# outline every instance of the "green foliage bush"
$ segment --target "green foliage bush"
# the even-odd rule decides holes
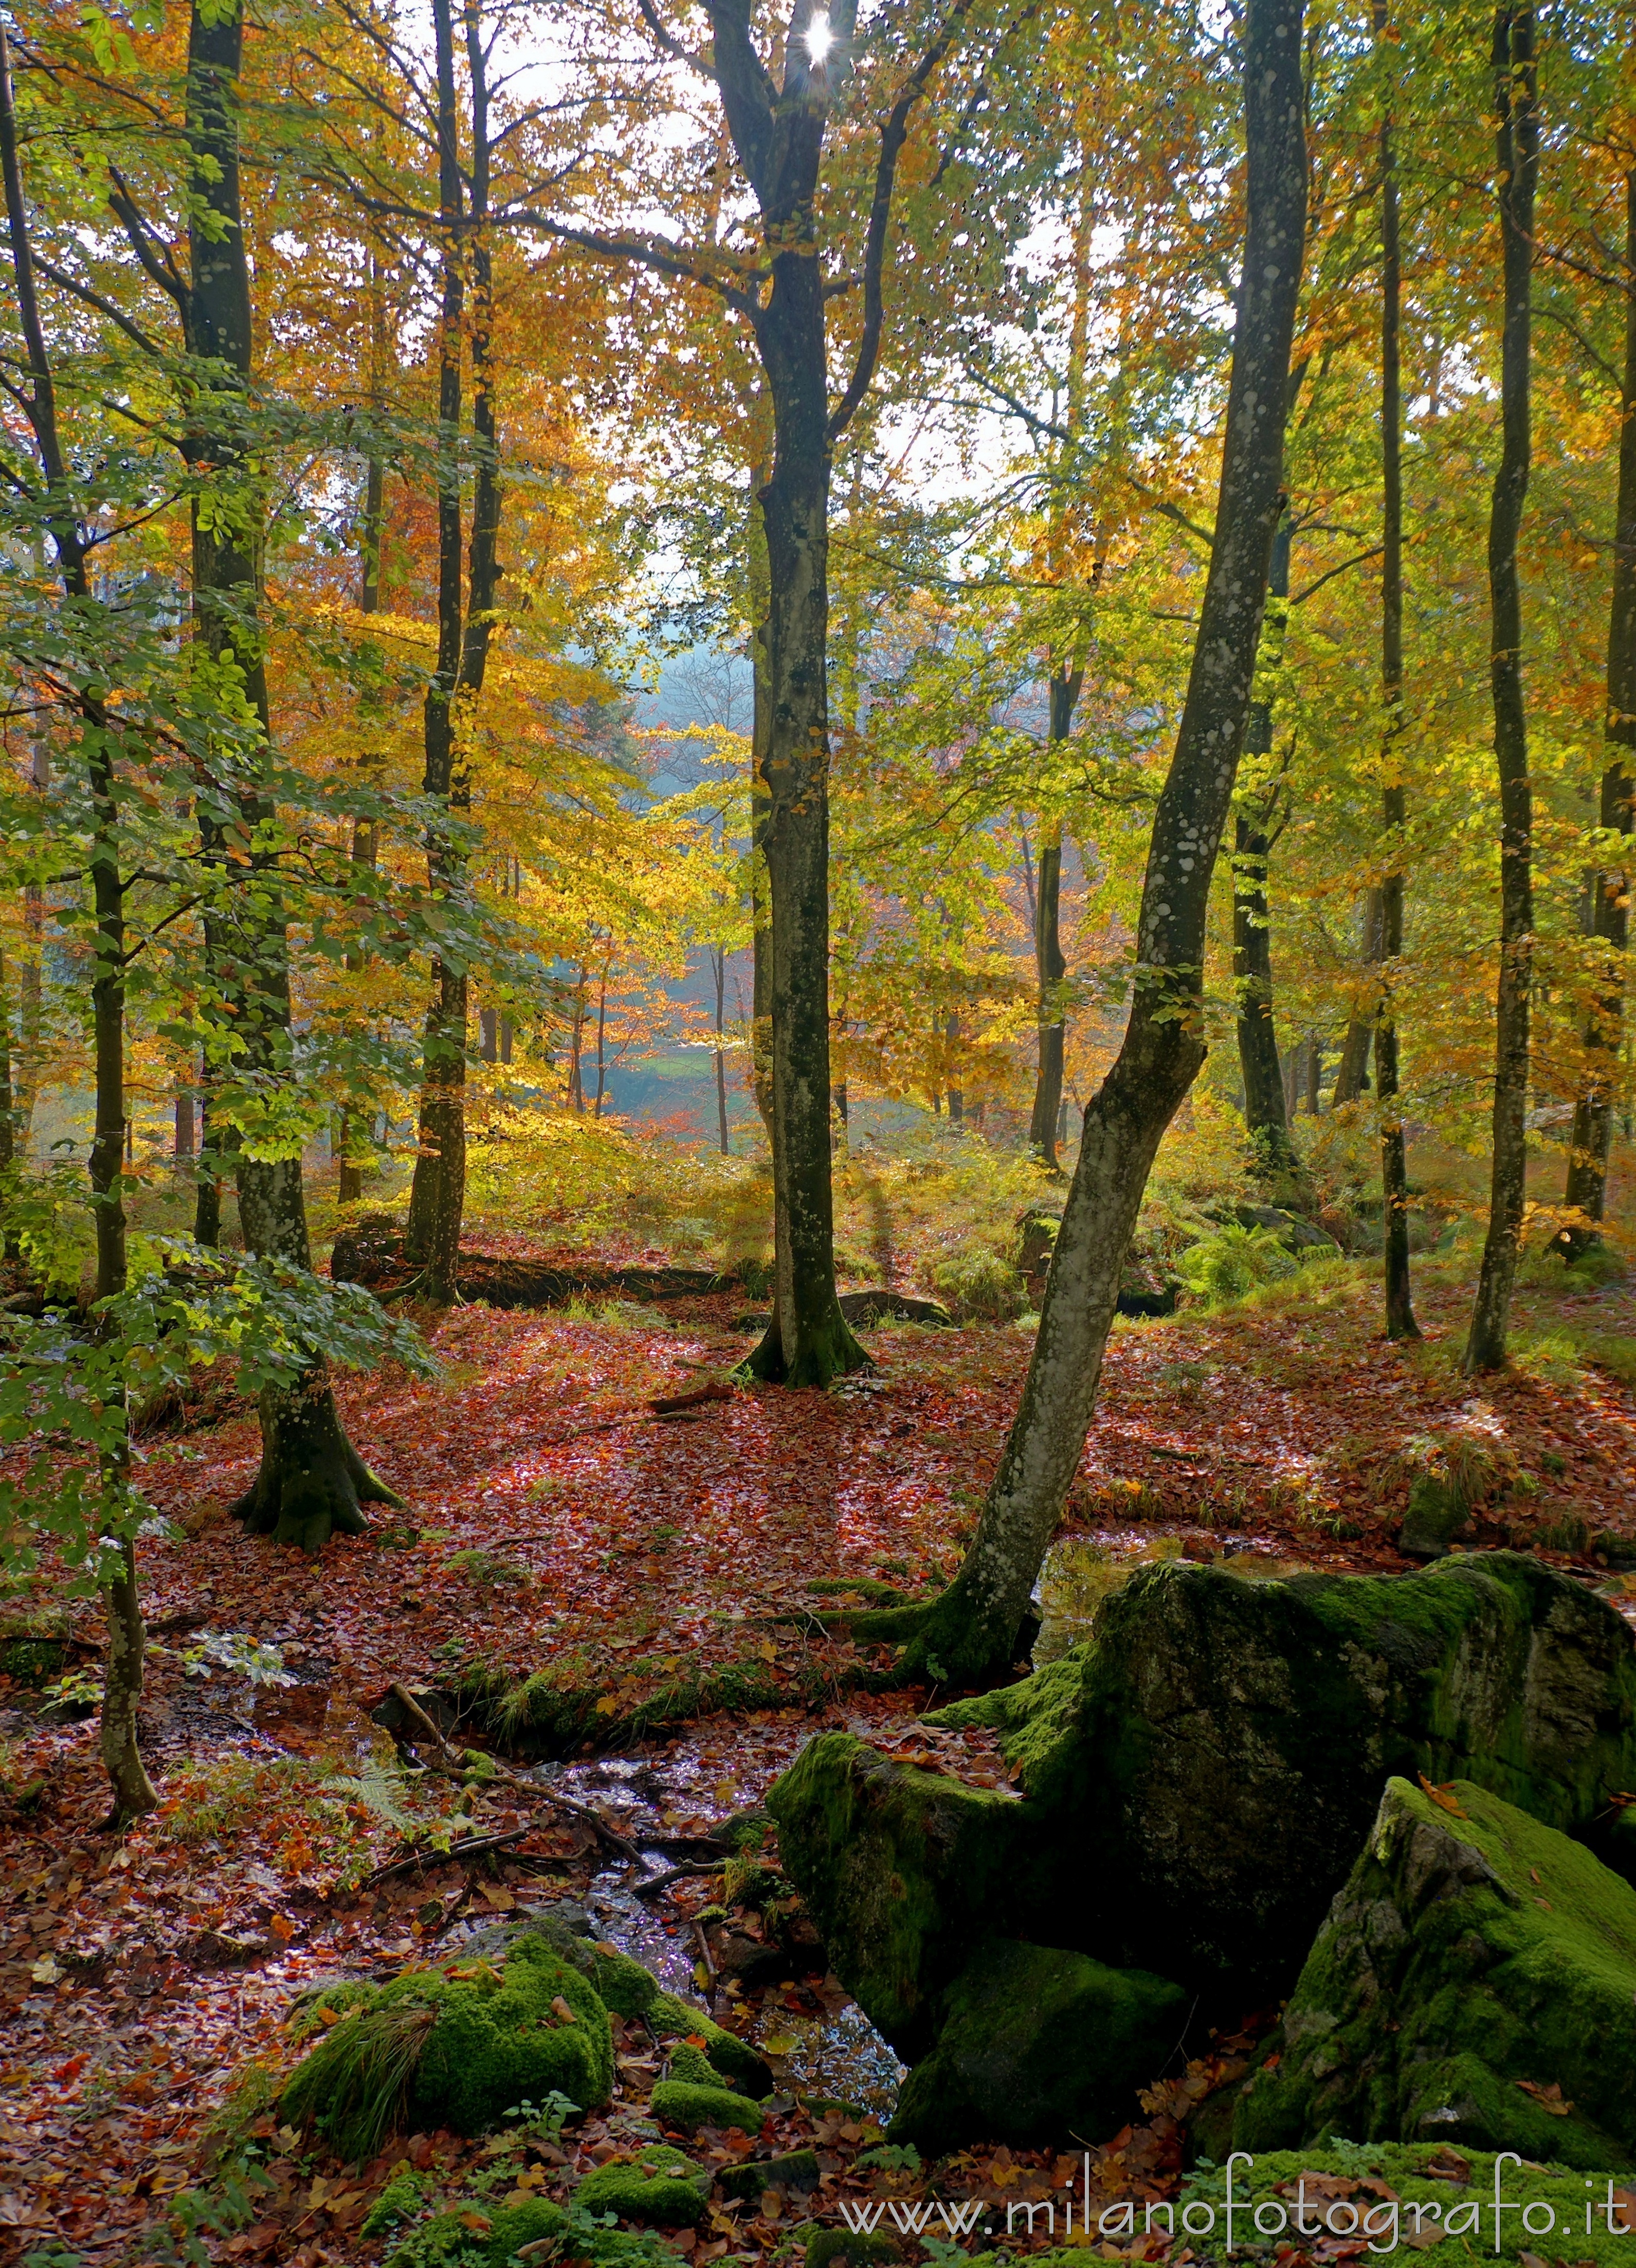
[[[1023,1313],[1025,1303],[1024,1285],[1018,1270],[1009,1262],[986,1246],[972,1244],[935,1267],[932,1278],[938,1295],[961,1320],[1007,1321]]]
[[[1270,1227],[1246,1228],[1229,1224],[1182,1252],[1177,1268],[1192,1299],[1214,1306],[1241,1300],[1256,1288],[1295,1276],[1299,1263]]]

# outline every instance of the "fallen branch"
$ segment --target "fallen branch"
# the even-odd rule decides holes
[[[635,1896],[644,1899],[656,1896],[672,1884],[685,1878],[712,1874],[722,1871],[720,1859],[686,1862],[671,1868],[660,1874],[633,1885]]]
[[[442,1852],[435,1848],[415,1852],[402,1859],[377,1868],[359,1886],[364,1889],[413,1871],[424,1872],[428,1866],[466,1859],[516,1844],[535,1830],[531,1825],[499,1833],[468,1838]]]

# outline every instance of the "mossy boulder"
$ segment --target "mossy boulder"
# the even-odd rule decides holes
[[[405,2161],[400,2161],[399,2169],[371,2204],[361,2225],[361,2234],[367,2238],[380,2235],[415,2219],[425,2205],[429,2188],[426,2177],[414,2169]]]
[[[529,2247],[539,2247],[539,2257],[549,2257],[573,2226],[563,2210],[546,2200],[530,2200],[513,2205],[470,2205],[441,2213],[415,2229],[387,2257],[386,2268],[505,2268]]]
[[[1245,1995],[1286,1989],[1371,1826],[1386,1777],[1468,1778],[1548,1824],[1577,1833],[1618,1864],[1611,1795],[1636,1786],[1636,1651],[1629,1628],[1609,1602],[1526,1554],[1456,1557],[1424,1572],[1391,1577],[1306,1575],[1251,1583],[1226,1568],[1174,1562],[1141,1570],[1102,1607],[1095,1638],[1023,1682],[935,1712],[933,1724],[994,1726],[1025,1797],[1023,1802],[891,1763],[846,1734],[812,1742],[771,1793],[784,1867],[803,1894],[839,1975],[899,2051],[912,2058],[929,2046],[934,2004],[983,1938],[1000,1934],[1089,1953],[1117,1969],[1148,1969],[1242,2009]]]
[[[884,2232],[865,2233],[840,2227],[809,2227],[805,2247],[805,2268],[847,2268],[847,2264],[855,2264],[855,2268],[876,2268],[876,2264],[896,2262],[903,2257],[898,2240]]]
[[[1295,2146],[1338,2132],[1363,2139],[1437,2140],[1554,2160],[1592,2171],[1636,2160],[1636,1892],[1581,1845],[1466,1780],[1431,1794],[1397,1778],[1389,1782],[1369,1839],[1308,1956],[1274,2043],[1238,2094],[1231,2127],[1235,2146],[1254,2152]]]
[[[523,1932],[496,1957],[459,1951],[441,1967],[411,1970],[378,1989],[345,1988],[345,2009],[337,2010],[319,1998],[312,2013],[323,2031],[285,2086],[281,2104],[283,2117],[297,2126],[310,2123],[341,2155],[362,2159],[405,2121],[423,2129],[444,2126],[468,2135],[487,2131],[517,2103],[559,2091],[584,2111],[602,2107],[613,2093],[613,2061],[607,2008],[585,1977],[539,1936]]]
[[[1582,2268],[1618,2268],[1632,2254],[1636,2214],[1620,2198],[1630,2194],[1617,2169],[1600,2168],[1596,2178],[1547,2161],[1497,2164],[1494,2154],[1440,2144],[1370,2145],[1347,2141],[1324,2147],[1268,2153],[1234,2168],[1234,2262],[1294,2256],[1371,2258],[1359,2245],[1374,2245],[1374,2257],[1401,2263],[1414,2259],[1442,2229],[1451,2243],[1437,2256],[1466,2267],[1479,2258],[1499,2268],[1522,2268],[1524,2261],[1563,2260]],[[1225,2215],[1227,2170],[1217,2164],[1190,2175],[1174,2204],[1133,2207],[1135,2233],[1166,2231],[1173,2213],[1178,2235],[1201,2264],[1227,2262]],[[1083,2250],[1033,2254],[1028,2268],[1085,2268]],[[1118,2205],[1103,2208],[1103,2229],[1115,2245],[1126,2243]],[[1502,2203],[1496,2233],[1496,2186]],[[1306,2246],[1295,2224],[1304,2220]],[[1354,2218],[1361,2234],[1349,2235]]]
[[[660,2121],[691,2133],[705,2126],[738,2129],[752,2136],[760,2132],[763,2114],[759,2103],[728,2089],[688,2080],[669,2080],[656,2085],[651,2098],[652,2114]]]
[[[1111,2133],[1136,2114],[1136,2088],[1156,2079],[1186,2028],[1191,1997],[1182,1987],[1146,1971],[1116,1971],[1082,1954],[1007,1940],[983,1946],[944,1996],[935,2048],[912,2071],[899,2099],[889,2135],[931,2157],[979,2140],[1035,2147]]]
[[[731,2081],[735,2091],[759,2102],[774,2091],[771,2068],[749,2043],[668,1992],[657,1991],[642,2013],[645,2021],[661,2039],[696,2039],[713,2072]]]
[[[803,2149],[723,2167],[716,2176],[724,2197],[754,2200],[769,2190],[781,2190],[805,2195],[818,2190],[823,2175],[815,2152]]]
[[[1006,1931],[1035,1868],[1027,1808],[1008,1793],[967,1787],[957,1781],[883,1757],[851,1735],[831,1732],[811,1742],[770,1793],[767,1805],[778,1824],[782,1867],[799,1887],[839,1977],[894,2048],[906,2057],[925,2051],[933,2035],[937,1999],[979,1938]]]
[[[711,2176],[679,2152],[661,2144],[643,2148],[634,2161],[604,2164],[585,2176],[576,2187],[573,2202],[592,2214],[613,2213],[620,2219],[663,2227],[693,2227],[705,2216]]]

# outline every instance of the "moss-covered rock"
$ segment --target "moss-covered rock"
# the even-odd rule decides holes
[[[865,2234],[839,2227],[809,2228],[805,2248],[806,2268],[836,2268],[836,2264],[858,2264],[858,2268],[873,2268],[874,2264],[893,2262],[901,2258],[901,2249],[895,2238],[883,2232]]]
[[[524,1933],[512,1939],[499,1959],[459,1952],[441,1968],[412,1970],[378,1989],[347,1988],[345,2010],[326,2024],[332,2007],[320,1998],[313,2011],[323,2031],[282,2091],[282,2116],[297,2125],[311,2123],[341,2155],[362,2159],[406,2120],[427,2129],[441,2125],[468,2134],[483,2132],[523,2099],[540,2100],[555,2089],[585,2111],[605,2105],[612,2093],[613,2066],[607,2009],[586,1978],[539,1936]]]
[[[1324,2148],[1270,2153],[1234,2168],[1234,2264],[1300,2247],[1316,2257],[1324,2235],[1337,2241],[1334,2249],[1360,2242],[1348,2235],[1354,2214],[1377,2258],[1405,2263],[1442,2228],[1451,2242],[1439,2257],[1467,2265],[1479,2259],[1500,2268],[1522,2268],[1526,2260],[1566,2260],[1586,2268],[1619,2268],[1636,2248],[1636,2213],[1620,2206],[1618,2169],[1601,2169],[1593,2179],[1548,2162],[1497,2164],[1493,2154],[1439,2144],[1370,2146],[1344,2141]],[[1226,2168],[1219,2165],[1194,2172],[1172,2206],[1155,2205],[1150,2228],[1164,2233],[1174,2215],[1179,2242],[1186,2213],[1185,2244],[1201,2265],[1226,2262]],[[1032,2255],[1028,2268],[1085,2268],[1083,2250]],[[1116,2246],[1126,2242],[1117,2206],[1106,2208],[1105,2233]],[[1136,2234],[1142,2235],[1149,2209],[1139,2205],[1133,2213]],[[1496,2242],[1496,2187],[1501,2201]],[[1252,2218],[1258,2205],[1264,2213],[1258,2230]],[[1298,2215],[1310,2244],[1302,2248]]]
[[[980,1789],[886,1759],[851,1735],[831,1732],[811,1742],[768,1795],[785,1869],[799,1887],[838,1975],[893,2047],[906,2057],[924,2051],[931,2038],[937,1996],[958,1972],[976,1940],[1009,1927],[1037,1869],[1026,1808],[1008,1794]]]
[[[424,2176],[415,2171],[404,2160],[373,2201],[361,2225],[361,2234],[367,2238],[383,2235],[416,2218],[426,2202],[428,2185]]]
[[[1636,1893],[1581,1846],[1466,1781],[1432,1796],[1397,1778],[1389,1782],[1371,1837],[1310,1953],[1275,2043],[1239,2093],[1232,2124],[1234,2145],[1253,2152],[1293,2146],[1340,2132],[1364,2139],[1439,2140],[1552,2159],[1590,2170],[1632,2161],[1636,2147]]]
[[[540,2246],[543,2257],[570,2233],[571,2224],[563,2210],[546,2200],[531,2200],[513,2205],[468,2205],[441,2213],[417,2228],[387,2257],[386,2268],[506,2268],[525,2247]]]
[[[1148,1972],[1113,1970],[1082,1954],[997,1940],[980,1948],[944,1997],[935,2047],[913,2068],[900,2095],[889,2132],[893,2142],[912,2143],[930,2157],[979,2140],[1038,2147],[1111,2132],[1136,2114],[1136,2088],[1155,2079],[1187,2025],[1190,1996],[1182,1987]]]
[[[760,2102],[773,2092],[774,2081],[770,2067],[749,2043],[673,1995],[659,1990],[642,2014],[659,2038],[691,2037],[702,2043],[702,2052],[715,2073],[732,2081],[736,2091]]]
[[[1024,1800],[900,1764],[841,1733],[814,1739],[769,1794],[783,1867],[800,1889],[836,1972],[899,2052],[912,2062],[930,2051],[955,1982],[980,1944],[998,1936],[1089,1955],[1114,1970],[1155,1971],[1203,1996],[1206,2019],[1236,2016],[1258,1996],[1286,1992],[1372,1825],[1388,1775],[1468,1779],[1547,1825],[1572,1833],[1636,1881],[1636,1822],[1610,1799],[1636,1785],[1636,1652],[1628,1626],[1607,1602],[1527,1554],[1462,1555],[1400,1577],[1302,1575],[1252,1583],[1224,1568],[1173,1562],[1143,1569],[1104,1603],[1093,1639],[1024,1681],[935,1712],[932,1723],[995,1727]]]
[[[650,2105],[655,2117],[690,2133],[701,2127],[737,2128],[752,2136],[760,2132],[763,2114],[758,2103],[729,2089],[683,2080],[662,2080],[653,2090]]]
[[[763,2159],[753,2160],[723,2167],[716,2178],[725,2197],[745,2199],[755,2199],[767,2191],[776,2189],[796,2193],[809,2193],[818,2189],[822,2176],[818,2157],[812,2150],[797,2150]]]
[[[573,2203],[595,2215],[611,2213],[620,2219],[661,2227],[693,2227],[705,2216],[711,2177],[679,2152],[661,2144],[646,2146],[633,2161],[604,2164],[585,2176],[576,2187]]]

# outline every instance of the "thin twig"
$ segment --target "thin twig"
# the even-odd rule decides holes
[[[721,1871],[721,1861],[692,1861],[680,1864],[658,1875],[634,1884],[635,1896],[645,1899],[656,1896],[674,1883],[686,1877],[713,1874]]]
[[[435,1849],[417,1851],[405,1858],[379,1867],[364,1878],[361,1887],[366,1889],[406,1874],[425,1870],[428,1865],[441,1865],[451,1860],[460,1861],[517,1843],[535,1830],[532,1825],[491,1835],[468,1838],[443,1852]]]

